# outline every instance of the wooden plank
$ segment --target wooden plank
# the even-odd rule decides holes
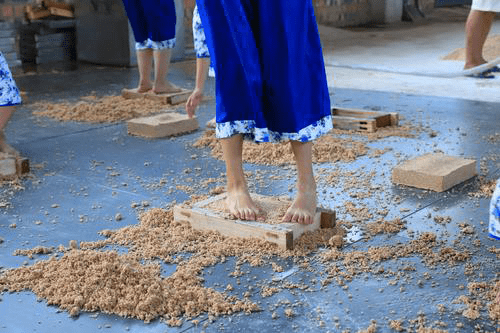
[[[63,9],[55,7],[49,7],[48,9],[51,15],[56,16],[70,18],[74,18],[74,13],[70,10]]]
[[[62,9],[69,11],[71,11],[73,10],[72,5],[66,3],[51,1],[46,1],[44,0],[43,2],[43,6],[47,7],[45,8],[50,8],[50,7]]]
[[[26,13],[29,20],[32,21],[37,20],[48,17],[52,14],[51,13],[49,10],[35,10],[37,11],[27,9]]]
[[[334,128],[349,130],[356,130],[370,132],[375,132],[377,128],[375,119],[365,119],[349,117],[333,116],[333,122]]]
[[[303,233],[316,230],[322,227],[329,228],[333,227],[335,223],[335,212],[327,210],[322,208],[317,210],[313,223],[309,225],[304,225],[296,223],[279,223],[275,224],[253,221],[246,221],[230,219],[227,213],[221,211],[212,209],[214,204],[223,202],[226,198],[226,194],[222,194],[197,203],[190,208],[185,207],[178,205],[174,207],[174,220],[188,222],[195,229],[209,231],[217,231],[223,235],[233,237],[242,237],[246,238],[253,237],[265,240],[276,244],[283,249],[293,249],[294,243]],[[290,201],[284,201],[277,198],[252,194],[252,197],[257,204],[264,201],[278,207],[285,205],[289,205]]]
[[[157,94],[150,92],[142,93],[134,92],[128,89],[122,89],[122,97],[128,99],[146,98],[160,102],[164,104],[169,104],[173,105],[181,103],[187,101],[192,92],[191,90],[183,89],[179,92],[164,94]]]
[[[182,89],[181,91],[173,93],[160,94],[150,93],[145,94],[146,98],[154,100],[160,101],[165,104],[169,104],[174,105],[182,103],[187,101],[192,92],[192,90]]]

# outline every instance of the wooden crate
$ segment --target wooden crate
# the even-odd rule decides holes
[[[221,207],[226,197],[226,193],[196,203],[190,208],[179,205],[174,207],[174,220],[187,222],[191,224],[192,228],[199,230],[212,231],[217,231],[225,236],[251,238],[259,238],[276,244],[283,249],[293,249],[294,243],[303,233],[317,230],[321,228],[333,228],[335,225],[336,212],[322,208],[318,208],[313,223],[309,225],[305,225],[296,223],[278,223],[274,224],[254,221],[246,221],[230,219],[227,213],[220,209],[214,209],[218,205]],[[272,211],[277,212],[284,206],[288,207],[291,202],[282,198],[251,194],[253,199],[257,205],[266,207],[266,211]]]
[[[388,113],[373,111],[354,109],[350,109],[334,107],[332,109],[333,122],[334,128],[349,130],[354,130],[370,132],[375,132],[378,128],[388,126],[398,126],[399,117],[398,113]]]

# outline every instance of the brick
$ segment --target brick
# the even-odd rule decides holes
[[[174,112],[168,112],[157,115],[148,117],[143,117],[130,120],[127,122],[129,134],[139,136],[150,138],[159,138],[178,135],[194,131],[199,128],[199,125],[196,117],[190,118],[187,115]]]
[[[17,176],[16,167],[16,159],[13,157],[8,157],[2,156],[0,160],[0,179],[3,180],[9,180],[13,179]]]
[[[473,177],[477,174],[476,169],[476,161],[472,159],[467,159],[440,154],[428,154],[406,161],[393,169],[392,176],[393,183],[441,192],[449,189],[456,185],[465,181]]]

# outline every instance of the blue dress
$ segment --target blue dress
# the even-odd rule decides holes
[[[293,140],[305,142],[313,140],[326,133],[333,127],[330,106],[330,101],[320,41],[311,0],[198,0],[199,9],[216,75],[216,134],[220,139],[243,133],[245,138],[260,142],[277,142],[285,140]]]
[[[21,98],[20,93],[12,76],[7,63],[2,53],[0,51],[0,107],[8,106],[12,106],[21,104]]]
[[[176,16],[174,0],[122,0],[135,37],[136,45],[137,50],[145,49],[149,48],[159,50],[175,47],[175,34]]]

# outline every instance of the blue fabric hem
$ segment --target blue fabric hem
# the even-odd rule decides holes
[[[489,232],[489,237],[494,238],[492,239],[500,240],[500,237],[497,236],[490,233]]]
[[[256,142],[272,142],[277,143],[291,140],[294,141],[307,142],[312,141],[328,133],[333,127],[333,120],[331,115],[329,115],[324,117],[312,124],[296,132],[290,133],[281,133],[269,130],[268,128],[256,128],[254,120],[240,121],[235,121],[216,124],[216,138],[227,138],[237,134],[243,134],[244,139]]]
[[[17,106],[22,104],[22,102],[18,102],[20,103],[12,103],[4,104],[0,105],[0,107],[6,107],[13,106]]]

